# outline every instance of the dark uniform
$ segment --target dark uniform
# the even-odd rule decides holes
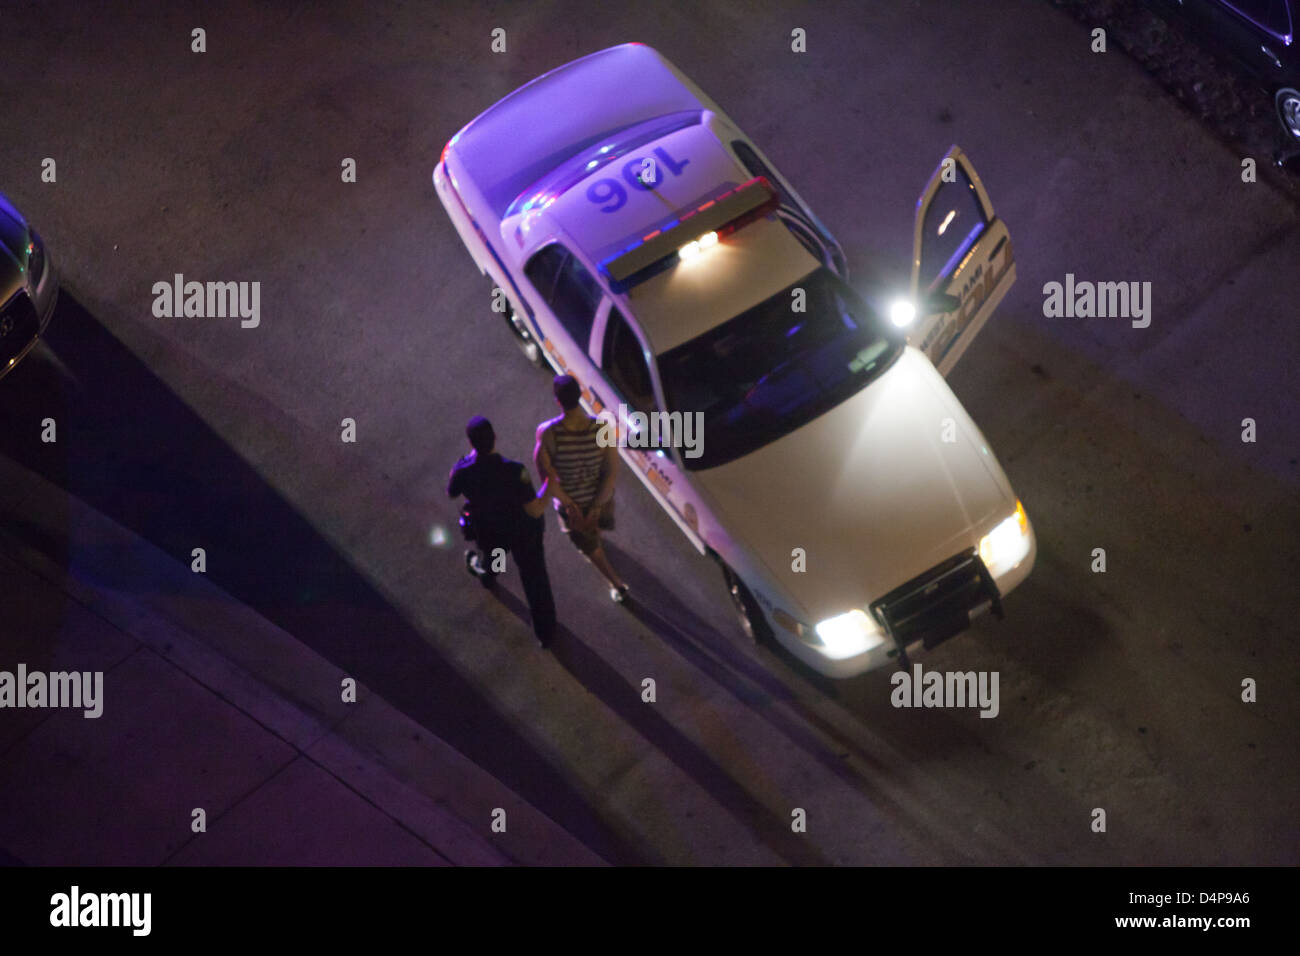
[[[544,556],[543,538],[545,522],[543,517],[532,518],[522,507],[536,497],[533,484],[524,465],[493,452],[485,455],[474,452],[459,460],[450,473],[447,492],[450,497],[465,496],[483,566],[488,575],[492,575],[493,551],[499,548],[511,553],[519,570],[537,639],[544,645],[549,645],[556,628],[556,612]]]

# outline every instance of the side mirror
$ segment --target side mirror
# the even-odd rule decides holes
[[[939,313],[946,314],[959,310],[961,306],[961,298],[945,293],[937,292],[930,295],[925,302],[926,315]]]

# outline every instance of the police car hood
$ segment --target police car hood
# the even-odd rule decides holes
[[[884,374],[849,400],[796,431],[734,462],[693,474],[694,481],[710,499],[730,537],[765,566],[769,574],[803,606],[797,609],[810,624],[871,602],[959,551],[976,546],[980,536],[1015,509],[1011,487],[980,432],[931,363],[910,346]],[[797,547],[806,553],[806,572],[792,571],[792,552]],[[956,441],[944,442],[945,419],[951,419]]]

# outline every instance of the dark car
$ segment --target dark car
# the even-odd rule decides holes
[[[1202,43],[1236,61],[1271,93],[1289,152],[1300,150],[1300,51],[1296,42],[1297,21],[1300,17],[1300,0],[1159,0],[1155,5],[1160,11],[1174,13],[1190,26]]]
[[[0,193],[0,379],[6,374],[33,348],[48,324],[53,312],[58,292],[58,283],[53,265],[40,237],[5,196]]]

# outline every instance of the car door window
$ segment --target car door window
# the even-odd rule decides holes
[[[596,309],[602,294],[599,284],[581,262],[559,243],[553,243],[536,253],[525,267],[525,273],[549,306],[556,318],[584,352],[590,340]]]
[[[942,183],[926,211],[923,225],[920,274],[922,283],[928,283],[940,274],[949,271],[946,267],[956,254],[965,250],[970,242],[974,241],[985,226],[984,214],[976,191],[959,163],[951,167],[955,181]]]
[[[568,253],[564,247],[556,243],[544,247],[531,258],[525,267],[525,274],[545,302],[550,303],[560,266]]]
[[[786,194],[778,179],[748,144],[740,140],[736,140],[731,144],[735,153],[751,176],[762,176],[768,179],[771,184],[780,194],[781,202],[785,205],[793,206],[794,204]]]
[[[839,248],[821,223],[815,219],[809,220],[801,206],[786,192],[780,181],[748,144],[741,140],[736,140],[731,143],[733,151],[751,176],[764,176],[778,192],[782,206],[786,213],[785,220],[788,227],[816,259],[835,268],[840,274],[846,274],[846,264]]]
[[[801,220],[783,210],[780,218],[795,237],[815,260],[824,262],[827,258],[826,249]]]
[[[650,412],[656,410],[650,373],[640,343],[618,309],[612,307],[607,322],[602,357],[602,367],[608,380],[632,408],[637,411]]]
[[[1289,33],[1290,20],[1285,0],[1223,0],[1226,5],[1235,9],[1265,29],[1280,36]]]

